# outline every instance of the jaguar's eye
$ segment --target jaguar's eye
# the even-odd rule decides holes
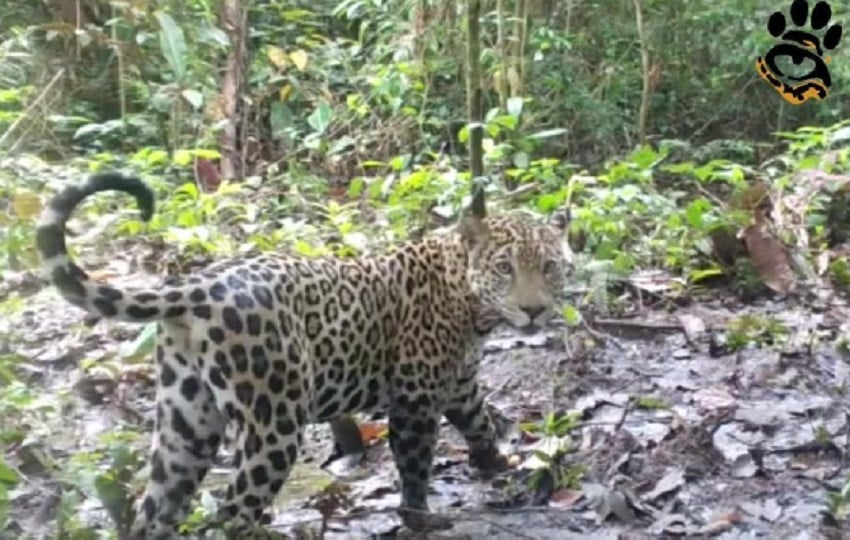
[[[547,274],[550,273],[554,273],[556,272],[558,268],[558,264],[556,261],[552,260],[548,260],[544,263],[543,268],[543,272]]]
[[[510,263],[506,261],[502,261],[495,264],[495,270],[502,274],[512,274],[512,267]]]

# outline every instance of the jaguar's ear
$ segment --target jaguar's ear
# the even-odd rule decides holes
[[[568,229],[571,219],[571,213],[569,207],[565,207],[565,208],[557,210],[548,217],[548,224],[561,233],[563,233]]]
[[[488,225],[482,218],[469,214],[462,216],[462,217],[457,227],[457,231],[470,248],[474,248],[486,243],[489,237],[490,233]]]

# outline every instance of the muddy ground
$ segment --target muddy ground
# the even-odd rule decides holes
[[[828,513],[829,493],[842,489],[850,474],[847,458],[850,428],[846,394],[850,380],[850,364],[838,347],[849,310],[843,301],[832,297],[817,308],[800,301],[762,301],[748,306],[718,294],[680,309],[644,309],[633,317],[569,329],[554,326],[547,335],[519,338],[508,333],[494,335],[485,352],[480,374],[493,406],[509,421],[503,446],[514,469],[484,483],[467,467],[463,441],[449,426],[443,427],[430,498],[432,509],[453,517],[455,528],[428,538],[498,539],[712,537],[725,538],[841,538],[847,522]],[[82,313],[57,300],[54,291],[23,281],[12,285],[30,294],[19,312],[3,320],[4,347],[29,360],[23,367],[27,384],[58,403],[34,429],[31,445],[50,455],[58,468],[51,474],[22,463],[22,447],[8,450],[27,478],[13,493],[11,537],[46,538],[55,512],[57,479],[71,455],[96,447],[98,437],[128,423],[150,427],[152,388],[149,359],[122,359],[116,354],[139,334],[140,327],[118,323],[83,324]],[[327,524],[326,539],[405,536],[393,509],[398,502],[396,475],[386,441],[373,440],[361,465],[347,468],[338,460],[320,468],[332,452],[326,425],[310,428],[303,459],[276,503],[274,529],[290,533],[318,527],[322,519],[315,507],[316,493],[333,481],[348,488],[349,502],[338,507]],[[788,332],[763,332],[740,350],[730,351],[730,322],[750,313],[779,322]],[[538,420],[552,410],[562,415],[577,410],[577,426],[559,439],[521,432],[518,423]],[[570,449],[553,469],[574,475],[571,483],[546,476],[531,487],[531,472],[560,441]],[[80,502],[81,521],[109,524],[103,508],[91,497]],[[208,480],[211,487],[221,483],[227,471],[228,452]],[[135,444],[147,445],[147,430]]]

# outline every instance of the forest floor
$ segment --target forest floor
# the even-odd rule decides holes
[[[431,507],[454,518],[454,528],[429,538],[639,538],[669,536],[736,538],[841,538],[843,499],[840,494],[850,471],[847,459],[850,437],[846,393],[850,379],[850,365],[837,346],[850,309],[842,299],[832,297],[819,305],[766,300],[752,306],[716,295],[677,309],[641,308],[630,319],[609,319],[571,329],[561,326],[531,338],[499,333],[488,342],[480,372],[492,406],[511,423],[502,445],[514,469],[483,483],[468,469],[462,439],[449,426],[443,426],[432,484]],[[71,483],[85,492],[86,478],[79,455],[95,455],[103,437],[131,423],[141,434],[133,443],[144,452],[153,414],[150,360],[119,357],[140,331],[139,326],[101,321],[90,327],[82,323],[82,313],[67,305],[28,272],[4,285],[27,291],[22,310],[2,322],[9,348],[28,360],[28,386],[39,388],[39,424],[30,423],[31,438],[18,449],[19,467],[27,480],[14,491],[10,523],[22,538],[42,538],[55,515],[60,492]],[[399,502],[396,475],[387,443],[378,436],[370,442],[363,463],[353,468],[334,461],[321,468],[332,451],[328,427],[318,424],[309,430],[303,458],[276,503],[274,529],[285,531],[317,529],[323,520],[316,507],[317,494],[331,484],[346,486],[350,501],[337,507],[326,525],[325,538],[390,538],[399,534],[399,521],[393,509]],[[554,412],[557,420],[574,411],[567,428],[534,432],[518,428]],[[79,519],[109,524],[102,506],[95,497],[78,500]],[[208,481],[213,486],[225,478],[230,453],[224,454]],[[742,348],[733,346],[747,331],[751,342]],[[77,468],[45,466],[74,460]],[[532,475],[533,468],[542,466],[551,473]],[[757,326],[764,320],[772,321],[767,329]]]

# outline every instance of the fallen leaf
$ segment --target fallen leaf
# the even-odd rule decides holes
[[[734,406],[736,402],[735,398],[724,388],[703,388],[694,393],[693,400],[700,408],[707,411],[726,408]]]
[[[745,502],[741,504],[741,509],[754,517],[759,518],[772,523],[780,518],[783,510],[776,500],[771,498],[763,502]]]
[[[372,422],[365,422],[359,425],[362,441],[367,445],[380,440],[384,438],[387,433],[387,425],[382,423]]]
[[[590,501],[590,505],[597,515],[597,521],[600,523],[604,521],[612,514],[618,518],[622,523],[630,523],[636,519],[636,515],[629,505],[625,496],[621,492],[614,491],[603,485],[592,483],[585,483],[582,485],[583,495]]]
[[[577,502],[582,499],[584,495],[583,492],[576,490],[563,489],[557,491],[552,494],[549,500],[550,506],[563,507],[568,507],[573,505]]]
[[[706,331],[706,323],[700,318],[691,314],[683,313],[678,315],[678,319],[689,342],[694,342],[702,334]]]
[[[651,501],[677,490],[685,483],[684,471],[680,469],[674,469],[668,473],[657,482],[654,489],[642,496],[642,499],[646,501]]]

